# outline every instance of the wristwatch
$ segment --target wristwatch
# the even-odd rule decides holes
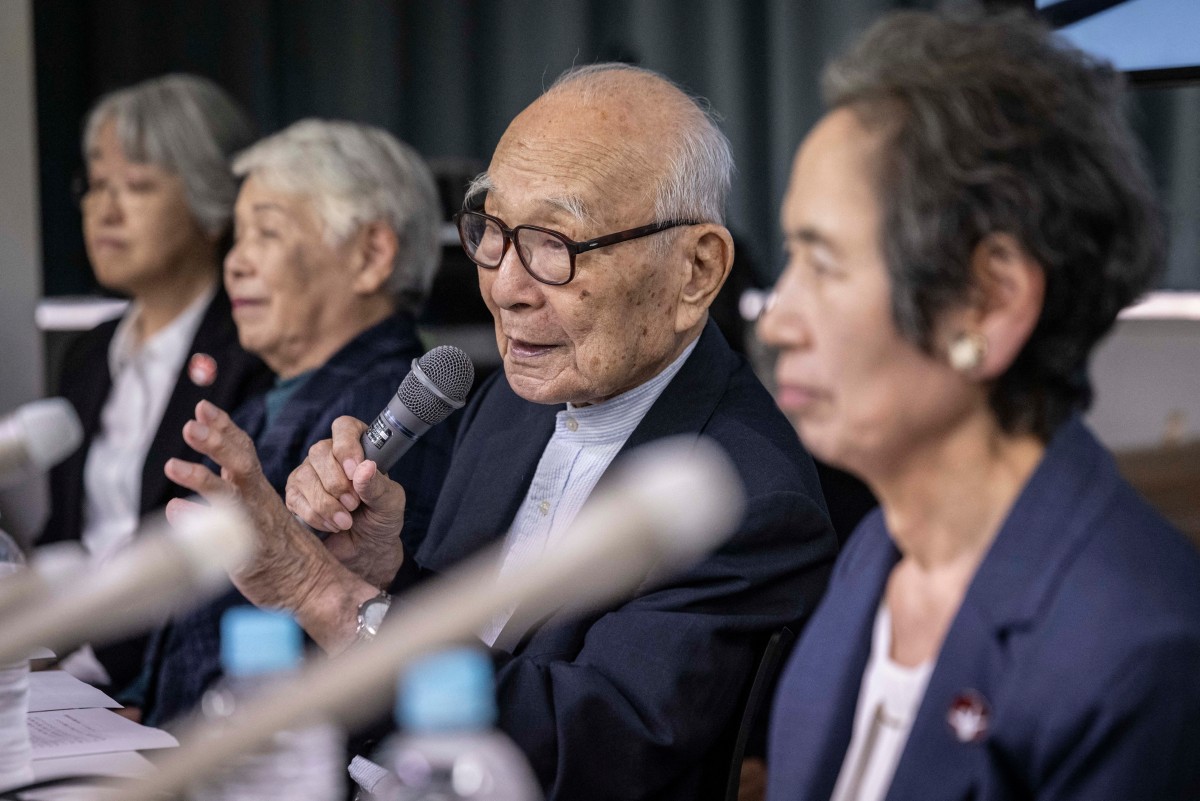
[[[357,612],[357,620],[356,637],[359,642],[369,641],[376,636],[392,601],[392,596],[386,592],[380,592],[379,594],[364,601],[359,605]]]

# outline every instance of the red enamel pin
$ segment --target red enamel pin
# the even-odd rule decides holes
[[[215,359],[206,353],[195,353],[190,358],[187,371],[190,379],[196,386],[205,387],[213,384],[217,376],[217,364]]]
[[[982,740],[987,736],[990,714],[989,706],[985,698],[977,691],[968,689],[959,693],[950,706],[947,716],[947,722],[958,740],[963,743],[974,743]]]

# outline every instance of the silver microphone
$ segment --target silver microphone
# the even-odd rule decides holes
[[[35,401],[24,405],[0,420],[0,486],[12,484],[45,471],[62,461],[79,447],[83,439],[83,430],[74,407],[64,398],[57,397]]]
[[[413,444],[432,426],[443,421],[455,410],[463,406],[474,379],[473,365],[466,353],[454,346],[438,346],[412,362],[412,367],[401,383],[396,394],[363,435],[361,441],[366,459],[374,461],[380,471],[386,473]]]
[[[24,659],[39,645],[63,654],[83,642],[101,644],[143,631],[160,622],[165,613],[199,604],[229,585],[228,572],[237,569],[254,550],[254,528],[241,512],[231,507],[215,506],[190,512],[171,528],[164,521],[158,530],[139,535],[135,542],[101,567],[85,563],[70,580],[60,576],[52,582],[58,590],[38,604],[26,605],[3,619],[4,638],[0,638],[0,665]]]

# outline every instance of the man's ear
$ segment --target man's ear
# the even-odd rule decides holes
[[[691,329],[702,320],[729,274],[734,259],[734,243],[728,230],[723,226],[712,224],[701,224],[690,228],[683,253],[685,274],[680,293],[680,301],[677,312],[676,331],[683,332]]]
[[[362,226],[353,239],[351,287],[358,295],[372,295],[379,291],[389,280],[394,269],[394,263],[399,247],[398,237],[390,226],[381,221],[371,221]]]
[[[1044,268],[1021,245],[1015,237],[1006,233],[993,233],[984,237],[976,246],[971,255],[973,286],[965,307],[950,315],[945,327],[945,337],[947,346],[963,336],[980,338],[983,349],[977,364],[963,371],[979,379],[990,380],[997,378],[1009,369],[1034,331],[1043,310],[1046,283]]]

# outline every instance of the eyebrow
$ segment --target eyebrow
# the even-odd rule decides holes
[[[288,214],[285,208],[279,204],[267,201],[262,201],[253,204],[250,210],[256,212],[273,211],[284,214]]]
[[[540,200],[539,205],[567,214],[577,221],[583,223],[589,223],[593,221],[593,215],[587,203],[579,195],[568,194],[564,195],[552,195]],[[491,194],[502,200],[504,194],[499,191],[487,173],[480,173],[468,186],[464,199],[464,206],[469,206],[480,196],[484,194]]]
[[[592,221],[593,217],[583,199],[576,195],[550,196],[541,201],[541,204],[566,213],[580,223],[587,223]]]
[[[816,229],[810,226],[806,226],[796,230],[785,234],[785,239],[792,242],[796,242],[812,246],[823,246],[830,249],[834,248],[833,243]]]

